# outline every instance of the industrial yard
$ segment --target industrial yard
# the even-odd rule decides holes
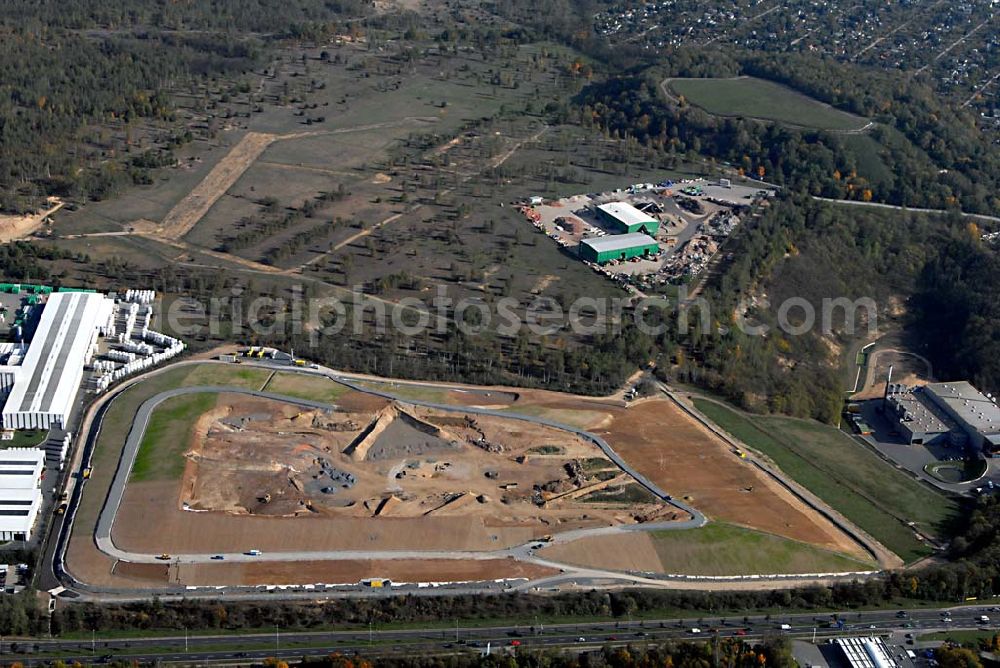
[[[678,182],[666,180],[655,183],[636,184],[609,192],[575,195],[555,200],[532,197],[521,205],[521,212],[536,227],[569,252],[576,254],[591,267],[625,285],[640,289],[690,281],[703,273],[726,240],[754,205],[773,194],[773,189],[755,184],[741,185],[722,178],[711,182],[704,179],[690,179]]]

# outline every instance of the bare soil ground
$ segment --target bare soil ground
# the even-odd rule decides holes
[[[892,383],[903,383],[910,386],[923,385],[933,381],[932,368],[929,362],[923,357],[918,354],[896,349],[884,349],[871,351],[863,389],[851,396],[852,400],[865,400],[879,398],[884,396],[889,367],[893,366]]]
[[[555,574],[556,570],[512,560],[420,560],[364,561],[352,560],[296,562],[272,562],[180,565],[177,578],[185,585],[253,585],[261,583],[278,585],[291,584],[334,584],[355,583],[367,578],[387,578],[397,582],[481,581],[503,578],[521,578],[534,579]]]
[[[626,534],[594,536],[567,543],[555,544],[540,551],[539,555],[545,559],[599,569],[624,570],[647,572],[662,572],[663,568],[660,557],[656,550],[651,536],[645,532],[631,532]]]
[[[351,391],[340,398],[337,411],[304,410],[289,404],[239,395],[221,395],[217,407],[199,418],[185,456],[188,460],[182,480],[130,483],[114,528],[114,541],[123,549],[146,552],[213,552],[251,549],[320,551],[380,549],[413,550],[494,550],[562,530],[676,518],[671,509],[653,498],[627,496],[636,487],[595,446],[572,434],[553,428],[502,418],[445,413],[384,401],[363,401]],[[147,530],[153,520],[159,531]]]
[[[63,207],[63,202],[54,198],[49,201],[50,208],[34,214],[19,215],[0,215],[0,243],[6,243],[29,236],[40,228],[48,217]]]
[[[733,453],[719,438],[686,416],[671,401],[656,399],[643,402],[617,414],[605,430],[600,432],[624,459],[632,463],[636,469],[678,497],[682,497],[708,516],[863,558],[866,556],[857,545],[824,518],[799,502],[786,491]]]

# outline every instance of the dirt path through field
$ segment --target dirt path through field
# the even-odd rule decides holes
[[[48,217],[63,207],[64,203],[56,198],[49,198],[50,208],[35,214],[17,215],[0,215],[0,243],[6,243],[29,236],[41,227]]]
[[[278,141],[292,140],[318,136],[362,132],[416,122],[432,122],[438,119],[426,117],[407,117],[397,121],[369,124],[331,130],[321,130],[280,135],[250,131],[222,158],[193,190],[170,210],[153,235],[158,238],[176,240],[188,233],[208,212],[215,203],[222,197],[263,153],[269,146]]]
[[[248,132],[187,196],[174,206],[168,213],[155,233],[158,238],[177,240],[187,234],[207,213],[212,206],[228,191],[250,166],[280,136],[272,134],[253,132]]]

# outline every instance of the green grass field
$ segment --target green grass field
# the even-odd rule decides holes
[[[12,439],[8,441],[0,441],[0,450],[14,448],[34,447],[44,442],[48,436],[48,431],[43,429],[35,430],[30,429],[26,430],[16,430],[13,435]]]
[[[994,630],[951,630],[920,635],[918,640],[923,641],[947,641],[974,647],[978,645],[981,641],[985,642],[993,638],[998,633]]]
[[[766,80],[749,77],[729,79],[673,79],[667,84],[674,93],[682,96],[690,103],[699,107],[712,114],[722,116],[741,116],[774,121],[785,124],[829,130],[845,131],[861,129],[867,123],[867,119],[836,109],[792,89]]]
[[[905,522],[913,522],[922,531],[931,535],[944,535],[958,508],[956,503],[896,470],[839,430],[822,424],[780,417],[745,417],[713,401],[695,399],[695,406],[710,419],[738,439],[769,457],[790,477],[811,491],[906,561],[911,562],[930,554],[931,550],[917,538]]]
[[[351,389],[324,377],[286,372],[277,372],[267,383],[265,387],[266,391],[304,399],[327,402],[334,402]]]
[[[850,572],[873,569],[873,563],[861,561],[803,543],[723,523],[712,523],[700,529],[662,531],[651,534],[665,572],[698,575],[737,575],[750,574]]]
[[[188,445],[188,438],[195,423],[201,415],[215,407],[219,395],[208,393],[199,393],[168,398],[155,408],[153,412],[139,448],[129,481],[136,482],[159,480],[177,480],[183,475],[186,459],[182,456]]]
[[[269,370],[232,364],[228,365],[218,364],[206,364],[196,366],[189,372],[183,384],[185,386],[210,385],[235,387],[245,389],[260,390],[268,380],[271,374]]]

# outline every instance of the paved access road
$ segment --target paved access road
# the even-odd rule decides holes
[[[151,417],[158,405],[171,398],[195,393],[234,393],[275,400],[316,409],[333,410],[334,405],[274,393],[221,386],[190,386],[165,391],[152,397],[141,404],[135,416],[104,506],[99,516],[95,532],[95,540],[100,550],[113,557],[129,562],[156,563],[161,555],[126,551],[115,546],[112,537],[113,524],[124,496],[129,477]],[[399,559],[484,560],[510,558],[561,568],[571,568],[566,565],[534,557],[535,547],[544,545],[534,540],[518,546],[494,551],[407,551],[401,550],[275,551],[260,555],[250,555],[253,545],[240,546],[238,551],[218,553],[170,554],[170,561],[180,563],[209,563],[216,561],[238,561],[383,560]],[[659,497],[691,515],[689,520],[581,529],[555,534],[551,542],[566,542],[590,536],[640,530],[644,531],[685,529],[703,526],[707,520],[701,513],[687,505],[676,501],[630,468],[604,440],[593,434],[546,419],[485,409],[462,407],[399,398],[391,393],[368,390],[348,381],[337,380],[355,389],[391,399],[444,411],[480,414],[527,421],[573,432],[595,443],[616,463]],[[573,568],[579,575],[595,578],[621,576],[615,572]]]
[[[700,578],[649,573],[630,573],[577,567],[544,559],[535,553],[544,543],[534,540],[524,544],[499,550],[475,552],[373,551],[319,551],[271,552],[256,556],[247,553],[256,546],[246,545],[222,554],[171,554],[171,561],[194,563],[215,561],[214,557],[229,561],[269,560],[283,561],[358,559],[485,559],[512,558],[557,569],[558,574],[533,582],[510,582],[458,583],[433,589],[406,588],[401,591],[428,595],[554,588],[567,584],[579,586],[602,586],[622,583],[647,586],[676,586],[679,579],[692,584]],[[674,498],[635,470],[602,438],[589,432],[545,418],[489,409],[416,400],[359,384],[363,377],[320,367],[307,368],[263,360],[243,363],[272,370],[325,377],[358,391],[413,405],[444,411],[484,415],[530,422],[570,432],[592,442],[612,461],[655,495],[690,517],[682,521],[613,526],[556,533],[549,544],[566,542],[589,536],[637,531],[676,530],[703,526],[707,520],[700,511]],[[279,394],[221,386],[197,386],[166,391],[144,402],[137,411],[107,498],[94,531],[95,541],[100,549],[115,558],[137,562],[156,562],[160,555],[135,553],[119,549],[112,541],[112,527],[145,430],[156,405],[171,397],[200,392],[234,392],[328,410],[333,405]],[[141,597],[164,592],[160,590],[121,590],[97,587],[75,581],[64,567],[64,555],[82,488],[78,485],[73,491],[69,509],[58,533],[59,541],[46,556],[55,579],[63,585],[91,599]],[[197,591],[178,588],[174,593],[192,596],[258,597],[266,594],[259,589],[231,587],[202,587]],[[116,395],[111,395],[100,407],[88,431],[80,466],[88,466],[105,411]],[[773,580],[786,586],[835,579],[837,574],[763,577],[755,578],[760,584]],[[324,591],[325,595],[386,595],[382,591],[339,589]],[[317,591],[291,587],[280,589],[283,597],[317,597]],[[437,383],[426,383],[431,387],[464,390],[468,388]],[[167,368],[182,365],[212,363],[192,360],[176,363]],[[855,578],[873,573],[851,573],[838,576]],[[143,379],[137,376],[130,385]],[[730,580],[745,580],[737,575]],[[716,582],[727,578],[712,578]]]

